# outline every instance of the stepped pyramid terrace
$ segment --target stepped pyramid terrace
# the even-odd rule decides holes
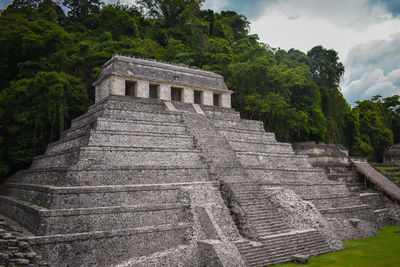
[[[13,175],[2,188],[0,199],[0,213],[4,219],[0,237],[11,236],[6,231],[20,231],[14,245],[24,246],[35,252],[38,265],[64,266],[264,266],[293,261],[296,254],[311,257],[345,248],[341,240],[375,235],[380,227],[399,222],[399,211],[394,201],[379,191],[364,188],[347,155],[334,156],[324,155],[317,157],[326,165],[320,164],[313,157],[318,148],[298,145],[295,153],[290,144],[277,142],[273,133],[264,132],[263,122],[241,119],[239,113],[231,108],[231,91],[226,87],[223,77],[212,72],[154,61],[115,55],[104,66],[96,86],[96,102],[87,113],[73,120],[71,128],[62,133],[59,141],[49,144],[44,155],[34,158],[30,168]]]

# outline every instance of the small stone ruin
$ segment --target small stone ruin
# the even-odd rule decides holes
[[[239,113],[231,109],[230,94],[221,76],[211,72],[147,60],[115,55],[104,66],[96,86],[96,102],[87,113],[73,120],[71,128],[62,133],[59,141],[49,144],[44,155],[36,157],[29,168],[10,178],[3,187],[0,197],[0,211],[11,228],[20,229],[23,239],[43,264],[54,266],[263,266],[293,261],[296,255],[311,257],[345,248],[341,240],[351,237],[375,235],[377,228],[391,223],[389,216],[382,216],[372,207],[380,196],[372,194],[364,197],[356,196],[347,182],[347,174],[330,173],[321,168],[316,168],[308,155],[295,154],[290,144],[277,142],[273,133],[265,132],[262,122],[241,119]],[[356,235],[351,234],[352,229],[359,229]],[[363,186],[357,183],[354,188]]]
[[[400,144],[395,144],[391,146],[384,152],[384,157],[383,162],[387,164],[392,164],[398,166],[400,166]]]

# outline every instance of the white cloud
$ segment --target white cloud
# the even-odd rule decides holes
[[[380,5],[369,5],[369,0],[354,0],[322,1],[313,0],[293,1],[286,0],[266,5],[264,14],[253,21],[251,25],[252,33],[257,33],[262,41],[274,47],[280,47],[285,49],[296,48],[306,52],[314,46],[320,44],[328,48],[332,48],[339,52],[341,59],[344,60],[348,52],[354,45],[368,41],[382,38],[386,38],[395,32],[400,31],[400,20],[394,18]]]
[[[215,11],[225,10],[224,9],[229,6],[229,1],[227,0],[206,0],[202,7],[204,9],[211,9]]]
[[[369,72],[363,74],[360,78],[349,83],[348,89],[345,93],[345,97],[351,102],[358,100],[368,99],[375,95],[380,95],[384,97],[391,96],[395,94],[400,94],[400,68],[385,75],[382,69],[376,69]]]
[[[400,79],[400,32],[390,36],[388,39],[375,40],[354,46],[349,52],[346,62],[347,69],[345,79],[342,84],[343,89],[343,93],[347,100],[351,103],[355,100],[362,100],[377,94],[385,96],[390,96],[390,94],[399,93]]]
[[[368,42],[355,46],[349,51],[346,63],[352,69],[351,78],[356,78],[360,76],[360,73],[371,70],[375,68],[379,68],[383,69],[385,73],[395,68],[400,66],[400,32],[392,35],[387,39],[376,40]]]

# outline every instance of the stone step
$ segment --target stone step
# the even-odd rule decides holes
[[[316,208],[321,209],[332,208],[345,207],[350,205],[354,206],[355,205],[359,205],[363,204],[359,196],[349,196],[341,197],[333,196],[331,197],[309,197],[304,198],[305,200],[312,201]]]
[[[287,252],[285,253],[280,253],[272,254],[272,256],[267,258],[254,258],[253,260],[249,260],[250,267],[251,266],[255,266],[260,267],[270,265],[280,264],[290,262],[293,260],[293,255],[297,254],[298,248],[295,247],[291,249],[293,250],[287,250]],[[330,252],[330,249],[326,248],[322,248],[314,247],[313,248],[300,250],[302,254],[306,254],[311,256],[315,256]],[[310,252],[312,253],[307,253]]]
[[[37,235],[69,234],[96,231],[103,231],[126,228],[178,223],[191,221],[191,217],[188,207],[190,206],[179,203],[127,206],[119,206],[86,208],[64,209],[49,210],[26,202],[6,197],[0,195],[0,212],[4,214],[8,214],[11,218]]]
[[[382,193],[371,193],[363,192],[365,193],[360,193],[360,197],[363,204],[367,204],[376,209],[383,208],[385,207],[385,202]]]
[[[133,147],[156,148],[185,149],[194,149],[194,138],[186,134],[177,134],[155,133],[122,133],[113,131],[111,132],[97,131],[90,135],[89,145],[97,146],[124,147]]]
[[[316,195],[314,196],[327,195],[340,195],[344,194],[346,195],[350,195],[351,193],[348,189],[345,184],[316,184],[312,185],[289,185],[286,187],[294,191],[298,194],[302,196],[311,196]]]
[[[263,123],[259,121],[254,121],[239,119],[241,120],[228,120],[214,119],[210,117],[210,121],[211,121],[213,126],[220,130],[242,130],[258,132],[265,133],[263,125]]]
[[[141,205],[177,203],[181,201],[181,188],[188,186],[194,186],[198,185],[214,187],[218,185],[214,182],[197,182],[193,183],[181,183],[159,184],[129,185],[96,186],[60,187],[42,185],[10,183],[5,185],[2,194],[5,196],[31,203],[35,203],[40,206],[50,209],[85,208],[94,207],[124,206]]]
[[[62,138],[73,137],[77,137],[82,135],[87,134],[88,130],[92,129],[102,131],[114,131],[117,129],[122,132],[128,133],[130,132],[153,133],[187,134],[186,127],[180,122],[166,122],[160,121],[160,122],[129,119],[122,120],[98,117],[94,119],[93,123],[79,127],[74,127],[62,132],[60,136]]]
[[[120,131],[128,133],[130,132],[153,133],[178,134],[186,134],[187,132],[186,126],[185,126],[180,122],[172,122],[154,121],[148,122],[150,121],[132,120],[122,120],[103,118],[98,118],[95,125],[95,130],[100,130],[111,131],[117,129]]]
[[[97,231],[84,233],[29,237],[28,240],[34,250],[45,256],[44,260],[50,263],[51,266],[65,266],[65,258],[70,266],[82,266],[83,261],[86,265],[95,266],[113,266],[131,258],[144,256],[163,251],[167,248],[188,244],[187,236],[190,235],[191,227],[191,223],[180,223],[176,224],[172,224],[122,229],[114,229],[110,231]],[[156,240],[162,240],[162,242],[152,242],[149,247],[149,240]],[[50,251],[52,253],[45,253]]]
[[[57,154],[69,149],[85,146],[117,147],[159,148],[184,149],[194,149],[194,139],[188,135],[184,134],[147,133],[133,132],[128,133],[119,131],[98,131],[90,130],[87,135],[71,138],[72,137],[63,138],[56,142],[49,144],[46,151],[46,155]]]
[[[238,158],[241,163],[245,168],[249,168],[261,166],[271,168],[275,168],[279,169],[286,168],[313,168],[308,160],[307,156],[287,154],[274,154],[270,153],[248,152],[237,152],[236,154]]]
[[[289,242],[283,243],[277,246],[273,249],[269,249],[265,248],[253,253],[243,253],[250,263],[262,260],[268,260],[271,261],[272,259],[274,264],[278,263],[275,258],[280,258],[285,257],[290,261],[292,256],[299,253],[301,250],[302,254],[306,254],[312,256],[328,252],[330,252],[329,246],[320,247],[321,242],[319,240],[313,241],[303,241],[300,243],[297,239],[296,242],[291,243]]]
[[[265,238],[262,242],[255,246],[250,245],[250,243],[236,243],[236,245],[241,254],[245,257],[250,266],[262,266],[287,262],[292,260],[292,256],[295,254],[301,253],[313,256],[324,253],[329,252],[330,248],[322,237],[315,231],[306,231],[298,233],[289,232],[284,234],[274,235]]]
[[[276,216],[268,216],[266,217],[258,217],[260,218],[254,217],[249,217],[249,221],[251,221],[252,225],[253,225],[258,228],[256,229],[261,229],[267,227],[272,227],[278,225],[283,225],[287,226],[285,222],[282,219],[282,217]]]
[[[274,233],[278,233],[289,232],[290,230],[287,225],[286,225],[278,223],[275,224],[255,226],[255,230],[261,237],[265,237],[269,236]]]
[[[159,110],[150,112],[143,110],[130,110],[125,107],[120,108],[116,107],[109,107],[105,108],[100,106],[73,120],[71,124],[71,129],[78,128],[91,123],[95,121],[97,117],[101,117],[105,118],[121,120],[137,120],[146,121],[153,122],[151,121],[160,122],[181,122],[181,114],[176,112],[172,112]]]
[[[201,109],[208,115],[216,119],[223,119],[227,118],[231,120],[240,120],[240,113],[237,111],[233,109],[229,108],[223,108],[218,106],[214,106],[204,105],[200,104]]]
[[[74,149],[78,149],[83,146],[87,146],[89,142],[89,135],[90,131],[86,131],[86,133],[81,135],[75,136],[70,136],[63,138],[62,138],[58,141],[52,143],[48,143],[46,151],[46,152],[43,154],[48,156],[62,153],[67,152]]]
[[[257,223],[261,225],[270,224],[274,224],[278,222],[281,223],[282,217],[276,214],[266,214],[262,216],[253,216],[249,215],[248,217],[253,223]]]
[[[22,171],[15,177],[14,182],[18,183],[23,182],[23,183],[49,185],[64,186],[89,186],[112,185],[150,184],[165,183],[179,183],[209,181],[211,179],[207,166],[196,166],[174,165],[172,164],[168,166],[152,165],[143,165],[116,167],[93,167],[79,168],[75,166],[68,168],[63,167],[57,168],[38,169]]]
[[[38,169],[42,169],[58,167],[67,167],[72,165],[83,168],[93,168],[97,167],[101,169],[107,166],[107,168],[114,167],[126,167],[146,165],[160,165],[164,166],[173,165],[181,165],[189,167],[196,167],[203,166],[202,158],[198,150],[182,149],[163,149],[159,148],[155,149],[147,148],[130,148],[108,147],[100,147],[89,146],[78,149],[74,149],[58,154],[46,155],[35,157],[30,168],[31,170]]]
[[[167,112],[169,111],[162,112],[160,111],[154,112],[134,111],[119,109],[108,109],[103,111],[102,117],[110,119],[119,120],[127,120],[129,121],[134,120],[141,121],[156,122],[160,122],[177,123],[182,122],[182,118],[180,113],[174,112]]]
[[[324,243],[321,239],[317,238],[309,239],[311,238],[295,238],[290,241],[288,240],[281,242],[274,242],[274,247],[266,245],[262,246],[257,249],[248,248],[247,250],[241,249],[244,255],[254,260],[262,258],[266,258],[266,255],[260,254],[264,251],[264,252],[268,252],[269,256],[273,257],[278,255],[282,256],[286,253],[291,249],[300,249],[306,247],[309,249],[324,250],[329,250],[328,244],[320,245]],[[300,241],[302,243],[296,243]]]
[[[318,169],[310,167],[279,166],[281,167],[264,166],[258,165],[260,166],[245,166],[246,171],[248,174],[248,176],[255,180],[262,180],[266,183],[279,185],[280,184],[284,184],[296,182],[302,182],[298,184],[320,183],[327,182],[327,180],[324,172]]]
[[[324,217],[329,218],[355,218],[368,221],[375,221],[375,216],[373,213],[370,205],[363,204],[361,205],[350,206],[334,208],[321,209],[319,210]]]
[[[219,132],[228,139],[228,140],[233,142],[238,141],[260,141],[269,142],[273,143],[276,142],[274,134],[269,132],[259,131],[253,131],[245,129],[228,128],[219,128]]]
[[[230,140],[229,142],[232,148],[237,152],[260,152],[264,153],[283,154],[290,154],[294,155],[294,153],[292,149],[290,144],[285,143],[271,142],[259,141],[255,140],[245,141],[239,141],[235,140],[235,141]]]

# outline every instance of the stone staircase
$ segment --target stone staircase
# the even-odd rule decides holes
[[[247,184],[243,183],[240,183],[240,186],[235,185],[231,186],[234,188],[237,186],[237,189],[235,191],[235,198],[242,207],[246,211],[246,215],[249,222],[259,238],[264,238],[276,234],[288,232],[290,231],[290,227],[282,220],[282,215],[278,211],[277,207],[273,206],[273,204],[269,202],[265,194],[264,190],[261,190],[259,186],[255,185],[252,183]]]
[[[273,164],[269,169],[275,172],[290,170],[306,165],[307,169],[314,171],[307,161],[307,157],[295,155],[290,145],[276,142],[274,134],[264,132],[261,122],[244,120],[234,116],[227,117],[213,116],[206,118],[194,115],[185,115],[184,120],[193,134],[198,144],[208,161],[211,170],[216,169],[218,173],[217,179],[221,180],[225,188],[221,189],[225,192],[225,200],[231,208],[231,212],[238,207],[241,211],[234,218],[239,230],[248,240],[235,243],[239,251],[246,259],[250,266],[262,266],[291,261],[294,254],[298,253],[298,249],[308,255],[318,255],[332,250],[325,239],[315,229],[295,230],[290,227],[279,212],[277,207],[270,202],[265,188],[261,188],[259,179],[252,178],[248,171],[253,165],[254,157],[259,156]],[[268,178],[265,174],[263,178]],[[258,244],[253,246],[249,244]]]
[[[262,242],[239,241],[234,243],[245,258],[250,266],[265,266],[278,264],[286,262],[296,254],[300,254],[314,256],[330,252],[331,248],[326,243],[316,230],[312,229],[307,229],[300,231],[291,231],[280,234],[272,235],[264,238]]]

